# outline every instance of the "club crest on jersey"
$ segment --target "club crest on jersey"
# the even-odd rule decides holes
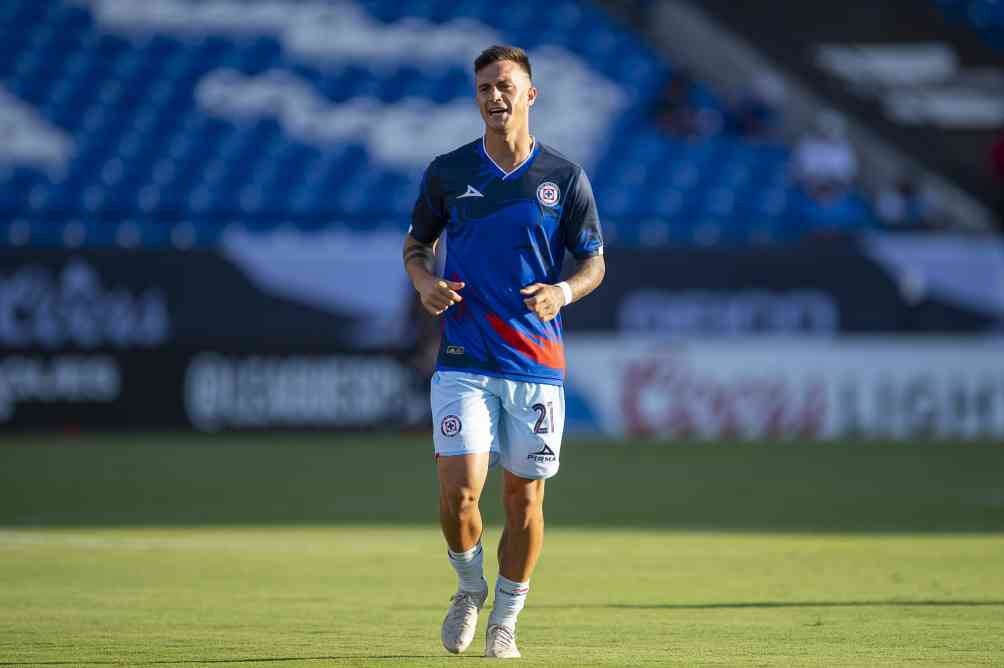
[[[559,202],[560,196],[560,188],[554,183],[549,181],[545,181],[538,186],[536,193],[538,201],[543,205],[549,207],[554,206]]]
[[[462,424],[460,418],[455,415],[447,415],[442,419],[441,426],[441,431],[444,436],[451,437],[455,436],[461,432],[462,428]]]

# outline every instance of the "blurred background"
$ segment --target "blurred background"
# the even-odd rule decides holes
[[[483,128],[473,100],[472,59],[491,43],[512,43],[528,49],[540,94],[531,116],[531,133],[584,166],[592,180],[606,238],[607,279],[594,294],[566,309],[567,425],[561,474],[548,483],[548,540],[521,628],[521,649],[548,665],[737,664],[778,665],[991,664],[1004,655],[1004,237],[1004,0],[844,0],[840,2],[691,0],[503,2],[487,0],[0,0],[0,663],[281,662],[346,660],[354,665],[440,665],[437,630],[452,582],[437,527],[428,389],[440,329],[421,310],[401,265],[401,247],[423,170],[434,156],[477,138]],[[483,505],[491,554],[500,528],[498,476],[491,476]]]
[[[439,327],[421,314],[401,266],[399,249],[423,170],[432,157],[479,136],[481,124],[472,99],[472,59],[486,44],[513,43],[529,49],[541,98],[532,116],[534,135],[584,165],[592,179],[608,242],[608,277],[597,294],[567,310],[570,434],[706,438],[1004,438],[1004,247],[1000,234],[1004,168],[1004,7],[998,0],[853,1],[816,7],[775,0],[770,13],[724,1],[498,3],[486,1],[3,0],[0,4],[0,421],[5,430],[428,429],[427,385]]]

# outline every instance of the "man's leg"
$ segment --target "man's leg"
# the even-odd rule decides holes
[[[543,502],[545,481],[522,478],[508,471],[503,472],[503,504],[506,516],[506,521],[498,551],[499,573],[513,582],[525,582],[530,579],[542,549],[544,532]]]
[[[442,626],[441,637],[444,647],[453,654],[463,652],[470,644],[476,632],[478,610],[483,606],[489,590],[483,572],[483,551],[480,539],[483,528],[478,502],[486,479],[490,454],[485,452],[462,455],[437,457],[437,468],[440,486],[439,506],[441,527],[448,546],[448,558],[458,577],[458,590],[451,599],[451,604]]]
[[[479,500],[487,475],[490,452],[462,455],[437,457],[437,470],[439,481],[439,508],[441,527],[448,546],[452,552],[459,553],[468,551],[479,543],[483,528],[479,505]]]
[[[439,488],[439,509],[442,532],[447,543],[449,561],[458,576],[458,588],[453,596],[441,629],[441,637],[444,647],[454,654],[467,649],[475,634],[479,611],[483,606],[489,591],[483,573],[483,552],[481,544],[482,522],[478,502],[482,492],[491,458],[491,450],[497,448],[499,404],[498,397],[487,391],[488,379],[470,374],[437,372],[431,382],[431,402],[434,418],[434,440]]]
[[[543,507],[545,480],[558,472],[564,420],[564,398],[562,388],[555,386],[506,381],[503,397],[504,415],[502,432],[504,436],[500,459],[504,468],[502,492],[506,521],[499,549],[499,570],[492,612],[489,621],[486,642],[486,657],[520,657],[515,640],[515,629],[518,615],[524,606],[530,585],[530,579],[542,550],[544,533]]]
[[[542,549],[544,530],[543,505],[545,481],[520,477],[505,470],[503,481],[503,502],[506,520],[498,551],[499,569],[492,612],[489,619],[486,646],[486,656],[504,658],[516,658],[520,656],[515,640],[515,629],[518,615],[524,606],[529,589],[530,579]]]
[[[480,546],[482,523],[478,503],[485,481],[491,458],[491,450],[498,447],[498,419],[500,408],[498,397],[487,391],[489,378],[454,372],[436,372],[431,381],[431,401],[434,423],[434,441],[439,489],[439,512],[442,531],[452,556],[460,555],[461,561],[467,561],[467,554]],[[461,590],[470,590],[475,583],[480,590],[480,574],[477,584],[470,580],[465,584],[461,573]]]

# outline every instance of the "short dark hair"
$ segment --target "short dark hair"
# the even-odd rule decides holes
[[[483,51],[474,61],[474,72],[476,73],[485,67],[493,63],[501,61],[510,61],[519,65],[524,69],[528,76],[532,79],[531,67],[528,56],[524,50],[518,47],[506,45],[493,45]]]

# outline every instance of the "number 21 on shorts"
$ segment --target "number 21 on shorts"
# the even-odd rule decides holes
[[[541,434],[551,433],[553,430],[553,402],[547,402],[546,404],[542,403],[537,403],[532,405],[532,409],[537,413],[537,419],[533,429],[534,433]]]

